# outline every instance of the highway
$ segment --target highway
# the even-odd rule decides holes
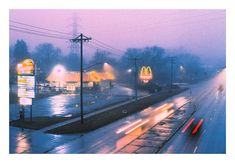
[[[215,78],[207,82],[200,88],[204,90],[202,94],[195,99],[195,102],[197,106],[197,110],[190,120],[183,127],[162,149],[159,153],[226,153],[226,70],[221,71]],[[202,121],[200,128],[194,135],[193,132],[193,128],[187,126],[192,122],[191,126],[197,126],[200,120]]]
[[[28,130],[17,130],[11,126],[10,131],[10,153],[114,153],[146,132],[157,123],[161,121],[170,115],[174,114],[175,110],[186,103],[192,98],[193,102],[196,106],[196,111],[192,117],[185,124],[160,151],[160,153],[225,153],[225,100],[226,89],[225,80],[226,72],[223,70],[210,80],[206,81],[190,86],[191,90],[186,91],[147,108],[140,112],[131,115],[88,133],[68,135],[57,135],[41,133],[36,131]],[[194,130],[195,126],[199,126],[197,132],[192,136],[192,130]],[[191,119],[195,119],[191,126],[187,127]]]
[[[138,113],[133,114],[103,127],[90,132],[84,134],[62,135],[47,134],[31,130],[21,130],[10,126],[10,153],[112,153],[120,149],[127,144],[139,136],[150,128],[150,127],[159,122],[174,112],[174,108],[177,108],[187,102],[186,98],[180,94],[159,103],[149,107]],[[185,92],[185,94],[189,95],[189,92]]]

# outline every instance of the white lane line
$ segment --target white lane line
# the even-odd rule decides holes
[[[207,129],[205,129],[202,134],[205,134],[206,130]]]
[[[198,148],[198,146],[196,146],[193,153],[197,153],[196,152]]]

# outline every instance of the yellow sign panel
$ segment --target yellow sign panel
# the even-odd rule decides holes
[[[33,76],[18,76],[18,97],[27,98],[35,98],[35,77]]]
[[[141,81],[142,80],[144,83],[148,83],[151,79],[152,81],[153,76],[152,71],[150,67],[151,66],[143,66],[141,69],[139,77]]]

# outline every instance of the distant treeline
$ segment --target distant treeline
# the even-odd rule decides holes
[[[89,61],[84,57],[84,67],[98,63],[102,63],[106,62],[113,66],[117,76],[117,81],[125,83],[130,83],[134,82],[134,73],[133,75],[135,69],[134,65],[133,58],[138,58],[137,65],[138,72],[142,66],[151,66],[153,74],[153,78],[152,82],[161,84],[168,83],[170,79],[171,69],[171,64],[169,56],[176,56],[175,61],[173,65],[173,72],[174,82],[187,82],[199,80],[208,76],[209,70],[206,66],[202,64],[200,58],[196,55],[191,54],[186,52],[175,52],[177,51],[170,52],[165,49],[161,47],[155,46],[140,48],[129,48],[124,52],[122,56],[117,56],[108,51],[97,50]],[[27,43],[23,40],[17,40],[15,44],[10,46],[10,83],[16,83],[16,64],[26,58],[32,58],[35,62],[37,67],[38,81],[43,81],[51,71],[56,64],[61,64],[65,66],[67,70],[74,71],[79,71],[80,63],[80,55],[75,53],[63,54],[60,48],[56,47],[50,43],[44,43],[40,44],[34,49],[30,52]],[[102,71],[103,65],[97,64],[93,69],[100,71]],[[133,71],[126,71],[130,69]]]

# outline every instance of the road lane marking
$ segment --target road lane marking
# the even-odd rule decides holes
[[[197,146],[196,146],[193,152],[193,153],[197,153],[196,152],[198,148]]]
[[[203,135],[206,131],[206,129],[205,129],[202,134]]]

